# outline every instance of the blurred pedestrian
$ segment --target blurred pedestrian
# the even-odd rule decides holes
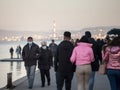
[[[89,79],[92,71],[91,66],[91,62],[95,61],[94,60],[94,56],[92,48],[92,43],[91,45],[87,37],[85,36],[83,36],[80,40],[78,44],[77,42],[77,45],[74,49],[72,53],[72,55],[70,59],[71,59],[71,62],[76,64],[76,74],[78,82],[78,90],[88,90],[89,88]]]
[[[74,46],[75,44],[74,39],[70,39],[70,41]]]
[[[21,46],[19,44],[19,55],[20,59],[22,56],[21,52],[22,50]]]
[[[17,46],[16,50],[17,58],[17,59],[21,58],[21,46],[19,46],[21,45]]]
[[[12,46],[10,49],[10,51],[9,49],[11,59],[13,59],[13,54],[14,50]]]
[[[19,59],[19,54],[20,50],[18,45],[16,49],[17,59]]]
[[[22,55],[23,61],[24,61],[27,74],[29,87],[27,88],[32,89],[35,75],[35,71],[36,67],[39,54],[39,46],[33,42],[33,38],[32,37],[28,37],[27,40],[28,43],[23,47]]]
[[[75,70],[74,71],[75,67],[74,69],[75,66],[70,62],[70,58],[74,47],[72,43],[70,41],[71,37],[71,33],[69,31],[65,31],[67,32],[64,32],[64,39],[58,46],[55,58],[54,65],[55,70],[56,74],[56,78],[57,90],[62,90],[64,84],[65,82],[65,90],[71,90],[71,85],[73,77],[74,72]]]
[[[55,56],[55,55],[57,48],[57,44],[56,44],[54,39],[50,40],[52,41],[49,45],[49,49],[51,50],[52,54],[52,65],[53,67],[53,63]]]
[[[75,41],[75,45],[76,47],[78,42],[79,44],[79,39],[77,38]]]
[[[94,87],[95,75],[99,68],[99,65],[101,64],[98,64],[102,62],[102,58],[100,57],[102,57],[100,49],[97,43],[94,38],[93,39],[90,31],[86,31],[85,34],[85,35],[88,39],[88,41],[92,44],[92,48],[94,55],[94,60],[95,58],[94,62],[91,63],[92,71],[89,82],[89,90],[93,90]]]
[[[103,62],[106,62],[107,64],[107,72],[106,73],[110,83],[111,89],[112,90],[120,90],[120,35],[116,35],[112,34],[114,35],[108,36],[109,39],[106,40],[109,40],[105,46],[104,46],[102,50]]]
[[[52,52],[50,51],[48,45],[47,47],[47,42],[43,41],[42,43],[41,41],[40,54],[40,55],[38,63],[38,67],[40,71],[41,79],[41,84],[42,82],[41,87],[45,87],[45,76],[47,79],[47,83],[49,87],[50,83],[50,79],[51,81],[50,76],[50,68],[52,65]]]

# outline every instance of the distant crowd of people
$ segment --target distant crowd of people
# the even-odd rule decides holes
[[[65,31],[63,35],[64,39],[65,40],[61,41],[59,45],[56,44],[54,40],[47,46],[47,42],[42,40],[40,48],[39,45],[35,44],[32,37],[28,37],[27,40],[27,44],[23,47],[22,54],[23,61],[24,61],[28,79],[28,88],[32,90],[35,76],[35,72],[37,64],[40,71],[41,79],[41,87],[45,87],[45,83],[47,78],[47,86],[51,85],[50,71],[51,67],[55,67],[54,68],[56,79],[56,85],[57,90],[62,90],[65,82],[65,90],[71,90],[71,86],[73,77],[75,72],[78,83],[78,90],[93,90],[94,86],[95,76],[96,73],[99,69],[99,65],[103,63],[105,60],[107,63],[107,71],[106,73],[110,82],[111,90],[120,90],[120,35],[110,37],[109,35],[103,40],[99,39],[95,40],[92,36],[90,31],[86,31],[84,35],[79,39],[76,39],[74,43],[74,41],[71,37],[71,33],[69,31]],[[13,49],[10,49],[10,53],[14,51]],[[11,59],[13,54],[11,53]]]

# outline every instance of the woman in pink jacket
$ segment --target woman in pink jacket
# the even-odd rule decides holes
[[[102,50],[102,56],[104,61],[102,62],[106,61],[104,62],[107,62],[107,75],[110,82],[111,90],[120,90],[120,36],[113,38],[113,41],[112,38],[109,40],[112,40],[108,43],[106,48]]]
[[[72,53],[71,59],[70,57],[72,63],[74,63],[75,61],[76,67],[76,74],[78,82],[78,90],[88,90],[89,85],[87,84],[89,84],[89,80],[91,72],[92,72],[91,69],[91,62],[95,61],[94,60],[94,56],[92,48],[92,44],[90,44],[86,36],[83,36],[80,40],[76,47],[74,49]]]

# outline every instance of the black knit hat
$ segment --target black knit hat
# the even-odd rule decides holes
[[[85,34],[86,37],[91,37],[91,32],[90,31],[86,31]]]

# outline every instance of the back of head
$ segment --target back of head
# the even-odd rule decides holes
[[[71,38],[71,33],[69,31],[65,31],[64,34],[65,37],[67,37]]]
[[[64,38],[70,39],[71,37],[71,33],[69,31],[65,31],[64,34]]]
[[[53,42],[54,42],[54,39],[50,40]]]
[[[113,46],[119,46],[120,48],[120,36],[113,38],[113,40],[111,40],[108,44],[108,45]]]
[[[90,38],[91,36],[91,32],[90,31],[86,31],[85,34],[86,37]]]

